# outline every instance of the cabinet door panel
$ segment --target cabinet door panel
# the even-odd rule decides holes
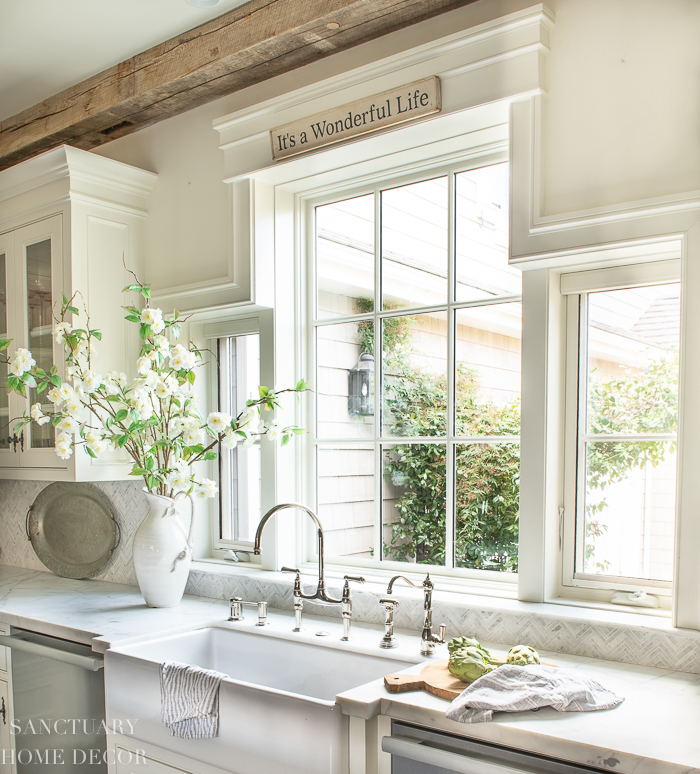
[[[63,354],[53,341],[53,316],[60,314],[62,278],[61,266],[62,240],[62,216],[55,216],[15,231],[15,265],[21,267],[21,275],[16,278],[22,291],[18,296],[18,308],[16,312],[19,343],[30,350],[39,367],[49,371],[55,362],[62,373]],[[23,429],[23,447],[20,459],[20,467],[34,467],[67,468],[67,463],[58,458],[54,450],[54,431],[50,422],[40,426],[32,422]],[[34,389],[30,389],[26,400],[20,399],[20,414],[29,409],[33,403],[40,402],[45,412],[51,411],[52,406],[47,400],[45,393],[39,397]]]
[[[0,466],[15,466],[19,464],[18,454],[10,439],[12,434],[9,397],[4,387],[8,370],[6,364],[0,364]],[[14,238],[12,234],[0,235],[0,338],[12,338],[11,327],[8,314],[8,269],[13,259]],[[13,352],[14,341],[5,353]]]
[[[0,774],[14,774],[15,770],[14,759],[14,739],[10,732],[13,717],[11,711],[11,700],[8,681],[0,678]]]

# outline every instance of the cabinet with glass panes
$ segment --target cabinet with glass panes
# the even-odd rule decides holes
[[[0,172],[0,337],[13,339],[7,351],[10,356],[19,346],[30,350],[38,366],[48,372],[55,364],[59,374],[64,375],[63,345],[53,340],[53,325],[60,316],[61,297],[76,295],[76,306],[90,314],[90,326],[105,333],[98,352],[101,371],[125,371],[129,377],[139,351],[138,330],[124,322],[122,288],[130,282],[129,269],[143,276],[145,221],[148,195],[156,179],[154,174],[65,145]],[[14,393],[8,396],[4,388],[7,366],[1,364],[0,375],[0,478],[84,481],[121,479],[127,477],[130,467],[119,451],[93,460],[78,447],[69,460],[61,460],[54,451],[55,432],[50,422],[40,426],[34,422],[20,430],[14,420],[38,402],[47,414],[52,408],[47,398],[31,388],[25,398]]]

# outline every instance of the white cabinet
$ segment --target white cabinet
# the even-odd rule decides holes
[[[0,774],[15,774],[15,740],[12,730],[12,721],[14,720],[11,669],[11,654],[6,647],[0,645]],[[9,626],[0,625],[0,634],[9,634]]]
[[[90,326],[103,332],[96,369],[102,374],[113,369],[131,374],[139,349],[138,329],[124,320],[123,306],[128,301],[121,289],[133,280],[127,268],[143,277],[144,255],[144,229],[148,195],[156,180],[155,174],[64,145],[0,173],[0,337],[13,339],[8,351],[10,355],[19,346],[30,349],[39,365],[47,371],[53,363],[63,373],[63,350],[52,339],[53,318],[59,315],[62,296],[79,292],[75,305],[90,314]],[[68,461],[61,461],[53,451],[54,433],[50,425],[28,425],[21,434],[15,434],[13,420],[39,399],[31,391],[26,399],[14,394],[8,398],[0,388],[0,478],[85,481],[112,480],[127,477],[130,467],[120,452],[92,459],[79,447]],[[3,385],[7,367],[0,366]]]

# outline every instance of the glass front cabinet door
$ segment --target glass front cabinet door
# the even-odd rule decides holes
[[[62,372],[62,354],[55,345],[52,333],[55,315],[60,315],[61,287],[62,215],[56,215],[0,236],[0,337],[13,339],[7,350],[10,359],[17,348],[22,347],[30,350],[38,366],[48,372],[55,363]],[[21,429],[16,429],[16,420],[30,410],[31,405],[39,402],[46,414],[53,408],[47,401],[46,394],[37,395],[36,389],[28,389],[26,398],[14,393],[8,396],[4,386],[8,366],[1,364],[2,385],[0,392],[0,466],[19,468],[51,468],[64,471],[68,464],[59,458],[54,451],[55,433],[50,422],[40,426],[33,422]]]

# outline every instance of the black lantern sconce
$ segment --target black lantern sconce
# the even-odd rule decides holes
[[[350,415],[359,416],[374,416],[374,357],[368,353],[361,353],[357,365],[350,370],[348,376],[348,388],[349,392],[348,409]]]

